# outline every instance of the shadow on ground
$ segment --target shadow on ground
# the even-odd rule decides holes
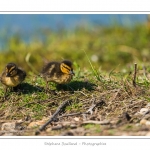
[[[96,85],[92,83],[88,82],[80,81],[73,81],[69,83],[64,85],[58,85],[56,86],[57,90],[71,91],[75,91],[85,89],[89,91],[94,90],[94,88]]]
[[[44,91],[44,88],[39,86],[35,86],[31,84],[27,83],[22,83],[22,84],[14,88],[13,89],[14,92],[20,92],[24,94],[31,94],[35,92],[40,92]]]

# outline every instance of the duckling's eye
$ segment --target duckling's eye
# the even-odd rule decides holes
[[[12,74],[10,75],[12,75],[14,71],[12,71],[8,73]]]
[[[16,74],[16,70],[15,69],[10,72],[11,75]]]

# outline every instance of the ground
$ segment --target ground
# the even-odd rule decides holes
[[[42,136],[65,136],[70,136],[68,135],[77,136],[120,136],[124,135],[131,136],[133,135],[140,136],[150,135],[150,121],[149,106],[150,108],[149,97],[150,93],[149,88],[149,79],[139,73],[136,77],[136,81],[133,85],[134,75],[134,71],[131,73],[127,73],[113,72],[109,75],[93,71],[81,72],[68,84],[59,86],[49,82],[49,89],[45,90],[45,83],[43,79],[33,73],[29,73],[24,83],[16,90],[8,92],[7,97],[4,99],[3,87],[1,85],[0,112],[0,135],[9,135]],[[52,119],[50,123],[46,125],[41,131],[40,129],[49,119]],[[61,105],[65,103],[65,106]]]

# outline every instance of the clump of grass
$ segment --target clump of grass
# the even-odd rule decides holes
[[[100,76],[97,71],[92,64],[86,52],[85,53],[85,49],[84,52],[89,63],[93,73],[95,76],[97,80],[102,81],[102,78],[101,80]]]

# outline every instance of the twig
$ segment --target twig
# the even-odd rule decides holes
[[[135,62],[134,67],[134,71],[133,82],[133,86],[136,87],[136,81],[137,69],[137,64]]]
[[[110,121],[109,120],[97,121],[91,120],[87,120],[89,121],[85,121],[81,124],[96,124],[105,125],[110,124]]]
[[[135,106],[139,103],[142,103],[144,101],[142,100],[136,102],[135,103],[131,104],[128,105],[127,108],[131,108]]]
[[[88,113],[92,114],[93,113],[93,109],[98,106],[100,105],[104,105],[102,104],[106,103],[102,100],[100,100],[100,101],[94,104],[92,104],[92,106],[85,112]]]
[[[79,115],[88,114],[92,114],[93,109],[99,105],[102,104],[100,105],[104,104],[104,101],[100,100],[102,101],[97,102],[99,103],[93,104],[92,105],[86,112],[83,112],[72,113],[64,115],[63,115],[57,118],[61,118],[66,117]]]
[[[77,112],[79,113],[74,113],[63,115],[57,118],[60,118],[72,116],[80,115],[85,114],[90,114],[87,112]]]
[[[55,117],[56,119],[56,117],[62,110],[71,100],[66,100],[65,102],[60,105],[56,111],[52,116],[44,125],[39,128],[39,131],[43,131],[47,125],[51,123],[54,119]]]
[[[80,92],[82,94],[87,97],[88,97],[84,92],[80,91],[73,91],[76,93]]]

